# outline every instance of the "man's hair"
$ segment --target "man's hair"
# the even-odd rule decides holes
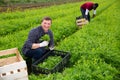
[[[48,17],[45,17],[40,21],[43,22],[43,20],[50,20],[52,24],[52,19],[51,18],[47,16]]]
[[[99,6],[98,3],[93,4],[95,5],[95,9]]]

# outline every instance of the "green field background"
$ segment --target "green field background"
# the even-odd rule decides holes
[[[41,19],[45,16],[49,16],[53,19],[53,23],[51,27],[51,31],[52,30],[54,34],[55,44],[55,49],[59,50],[68,51],[72,54],[71,55],[69,67],[65,68],[65,70],[61,73],[57,72],[57,73],[45,75],[43,74],[35,75],[33,74],[29,75],[29,80],[120,80],[120,35],[120,27],[119,29],[120,22],[119,24],[120,16],[119,17],[120,9],[120,4],[119,6],[120,1],[118,0],[108,0],[110,1],[104,0],[91,0],[91,1],[100,3],[99,4],[99,6],[97,10],[97,14],[95,18],[90,20],[92,21],[81,29],[79,29],[75,22],[76,17],[81,15],[80,10],[79,8],[81,4],[85,2],[86,1],[58,5],[54,5],[48,8],[27,9],[28,10],[21,11],[9,12],[4,12],[0,14],[0,50],[8,49],[16,47],[18,48],[22,55],[21,49],[24,43],[27,38],[28,34],[31,29],[36,27],[40,25],[40,23]],[[92,17],[92,10],[90,13]]]

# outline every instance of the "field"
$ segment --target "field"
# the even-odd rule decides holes
[[[0,12],[9,11],[15,11],[17,10],[21,11],[19,10],[23,11],[24,9],[28,9],[31,8],[29,9],[34,8],[40,7],[38,8],[42,7],[41,8],[45,7],[49,7],[50,6],[62,4],[67,3],[79,2],[82,0],[0,0]]]
[[[29,10],[29,9],[24,11],[6,12],[0,14],[0,50],[16,47],[21,51],[21,49],[24,43],[27,38],[28,34],[31,29],[40,25],[40,22],[43,16],[49,16],[53,19],[53,23],[51,29],[53,31],[54,35],[55,45],[56,45],[55,49],[60,50],[67,51],[71,52],[71,56],[70,63],[69,67],[65,68],[65,70],[61,73],[57,72],[57,73],[45,75],[41,74],[37,76],[33,74],[29,75],[29,80],[120,80],[120,35],[120,27],[119,29],[120,22],[119,24],[120,16],[119,17],[120,9],[120,4],[119,6],[120,1],[116,0],[108,0],[110,1],[104,0],[91,0],[99,3],[99,6],[97,10],[97,16],[93,19],[91,19],[91,22],[83,27],[82,29],[78,29],[75,22],[76,17],[81,15],[80,10],[79,12],[79,7],[84,1],[81,2],[69,3],[61,5],[54,5],[48,8],[36,9]],[[92,15],[92,10],[90,14]]]

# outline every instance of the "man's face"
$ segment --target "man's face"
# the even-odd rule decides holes
[[[45,32],[47,32],[51,25],[51,20],[43,20],[41,24],[42,27]]]

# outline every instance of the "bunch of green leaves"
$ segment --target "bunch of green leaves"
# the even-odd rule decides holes
[[[62,59],[61,56],[50,56],[46,59],[45,59],[43,63],[38,64],[39,67],[50,69],[54,68],[55,65],[59,63]]]
[[[46,34],[39,39],[42,41],[50,41],[50,38],[48,34]]]

